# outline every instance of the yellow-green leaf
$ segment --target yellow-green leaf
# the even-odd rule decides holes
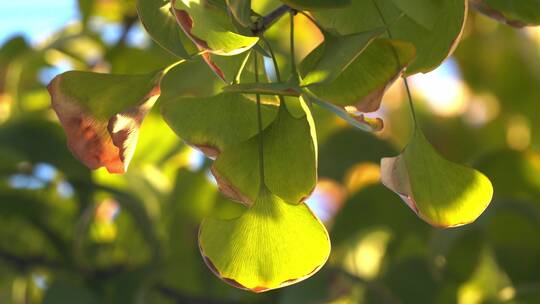
[[[255,292],[262,292],[290,285],[305,279],[317,272],[325,263],[329,256],[331,246],[327,231],[322,224],[305,204],[291,204],[270,193],[264,186],[251,208],[238,218],[231,220],[205,219],[201,226],[199,233],[199,245],[201,253],[207,264],[217,276],[233,286]]]
[[[239,54],[251,48],[258,42],[259,38],[255,37],[246,36],[236,33],[232,20],[228,16],[226,8],[219,7],[207,1],[197,0],[172,0],[173,10],[176,18],[179,25],[190,39],[201,49],[217,55],[230,56]]]
[[[400,156],[393,158],[384,158],[381,162],[381,178],[384,185],[399,195],[418,216],[433,226],[446,228],[464,225],[475,221],[487,207],[492,199],[493,189],[490,180],[480,172],[449,161],[440,156],[425,138],[422,132],[417,127],[410,142]]]

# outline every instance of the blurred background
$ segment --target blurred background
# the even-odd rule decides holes
[[[494,184],[495,196],[489,208],[473,225],[449,230],[433,229],[415,216],[399,198],[379,183],[379,158],[397,155],[409,139],[411,121],[401,82],[396,83],[385,96],[383,106],[376,114],[385,118],[385,130],[375,136],[355,131],[331,114],[315,108],[320,147],[319,184],[308,204],[324,221],[330,231],[334,248],[329,263],[311,279],[288,288],[257,295],[233,289],[216,278],[203,263],[197,248],[197,228],[202,218],[217,213],[232,216],[242,211],[240,206],[221,197],[209,172],[210,161],[181,142],[160,119],[158,108],[144,122],[134,160],[126,176],[111,175],[102,170],[91,172],[74,159],[66,147],[65,136],[51,108],[46,86],[56,74],[72,69],[129,74],[150,72],[176,61],[148,38],[137,19],[134,0],[28,0],[0,1],[0,303],[363,303],[540,303],[540,119],[540,28],[513,29],[471,11],[463,39],[454,55],[432,73],[411,77],[412,88],[419,117],[428,138],[447,159],[471,165],[488,175]],[[322,40],[321,34],[305,19],[298,15],[298,59],[302,58]],[[267,34],[278,51],[279,62],[286,65],[287,37],[281,35],[288,25],[286,18]],[[280,4],[275,0],[258,0],[253,5],[262,15]]]

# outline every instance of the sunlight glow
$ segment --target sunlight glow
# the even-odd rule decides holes
[[[466,111],[469,94],[469,90],[460,77],[458,67],[454,60],[448,59],[438,69],[426,74],[418,74],[410,77],[413,93],[426,101],[431,111],[437,115],[447,117],[459,116]]]
[[[344,259],[344,266],[347,271],[366,280],[372,280],[379,274],[382,264],[383,258],[386,252],[386,247],[391,239],[391,235],[387,230],[379,229],[368,233],[359,238],[357,242],[350,247]]]
[[[367,162],[365,163],[361,163],[354,166],[349,170],[345,178],[345,185],[350,194],[355,193],[371,185],[376,184],[380,182],[380,166],[376,164]]]
[[[494,95],[490,94],[482,94],[478,95],[474,95],[472,96],[468,105],[467,110],[464,114],[464,119],[467,123],[473,127],[481,127],[493,120],[500,114],[500,104],[498,100]]]
[[[344,187],[335,181],[328,179],[320,179],[317,184],[313,193],[306,202],[310,208],[323,222],[327,223],[332,220],[335,215],[343,205],[344,202],[347,196],[347,193]]]
[[[531,131],[530,124],[527,118],[521,115],[514,115],[509,119],[508,124],[506,137],[508,146],[515,150],[522,151],[528,148],[531,143]]]

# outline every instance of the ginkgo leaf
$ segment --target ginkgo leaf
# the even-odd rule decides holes
[[[499,21],[515,27],[522,27],[530,25],[540,25],[540,1],[534,0],[511,1],[505,0],[471,0],[472,5],[479,11],[486,15],[491,17]]]
[[[297,118],[291,114],[285,105],[281,105],[277,117],[264,131],[262,136],[264,156],[265,184],[271,192],[289,202],[294,203],[299,203],[307,199],[315,188],[317,177],[317,146],[314,122],[310,111],[302,100],[295,99],[302,104],[303,115]],[[211,169],[222,191],[230,197],[249,205],[257,196],[261,185],[259,169],[259,136],[256,136],[247,141],[224,150]]]
[[[332,80],[325,83],[315,83],[308,86],[309,90],[322,99],[342,107],[354,107],[359,112],[368,113],[378,110],[385,92],[390,86],[401,74],[406,67],[415,57],[415,49],[412,44],[400,41],[384,39],[376,39],[364,50],[345,68]],[[308,75],[320,57],[324,57],[324,43],[309,54],[300,65],[300,75]]]
[[[493,189],[490,180],[480,172],[449,161],[440,156],[425,138],[422,132],[416,127],[410,142],[400,156],[392,158],[384,158],[381,162],[381,179],[383,184],[391,190],[397,193],[418,216],[433,226],[446,228],[464,225],[475,221],[487,207],[492,199]]]
[[[247,94],[275,95],[288,96],[292,96],[299,97],[301,94],[300,88],[295,84],[291,83],[277,82],[272,83],[246,83],[234,84],[228,85],[222,88],[224,92],[231,92]]]
[[[56,113],[67,135],[68,146],[74,155],[83,163],[91,169],[105,167],[110,173],[125,173],[135,150],[138,137],[138,130],[144,118],[154,104],[156,99],[151,97],[159,94],[158,83],[162,73],[135,76],[129,75],[114,75],[75,71],[71,71],[57,76],[48,86],[52,101],[52,107]]]
[[[235,18],[237,22],[246,27],[250,26],[252,22],[251,19],[251,0],[226,0],[228,6],[232,14]]]
[[[311,67],[301,81],[301,85],[306,86],[314,84],[330,82],[334,80],[348,67],[352,64],[355,60],[366,48],[374,38],[385,32],[385,28],[380,28],[369,31],[343,36],[335,35],[329,32],[324,32],[324,41],[320,48],[322,48],[321,53],[315,65]]]
[[[328,9],[347,6],[351,3],[351,0],[331,0],[333,1],[325,0],[282,0],[280,1],[298,10],[311,10]]]
[[[163,117],[176,134],[189,144],[201,150],[209,157],[215,157],[228,147],[234,146],[255,136],[258,132],[256,103],[240,94],[224,93],[215,96],[207,97],[185,97],[177,96],[163,101],[161,110]],[[262,105],[262,123],[264,129],[273,121],[277,113],[277,107],[273,105]]]
[[[413,20],[417,23],[423,26],[424,28],[432,30],[436,22],[437,15],[432,13],[438,10],[436,1],[428,0],[391,0],[402,12]]]
[[[243,83],[226,86],[222,89],[226,92],[246,93],[268,95],[278,95],[290,97],[301,97],[310,102],[318,105],[327,110],[332,112],[343,119],[348,123],[356,128],[369,132],[378,131],[382,130],[383,126],[383,121],[379,118],[368,118],[355,107],[341,107],[317,97],[313,92],[306,88],[301,88],[297,85],[292,83]]]
[[[230,220],[222,220],[210,218],[204,220],[200,227],[199,234],[199,246],[202,256],[209,267],[218,277],[235,287],[257,292],[261,292],[286,286],[296,283],[309,277],[318,271],[325,263],[329,257],[331,244],[326,229],[305,203],[299,204],[291,204],[274,195],[263,186],[253,205],[238,218]]]
[[[221,91],[220,89],[223,85],[223,81],[210,69],[208,69],[207,64],[200,58],[194,58],[194,59],[172,67],[163,77],[160,83],[161,92],[160,99],[165,100],[169,100],[178,97],[208,97],[218,95]]]
[[[251,48],[258,42],[259,38],[257,37],[246,36],[236,33],[233,23],[229,17],[225,8],[218,7],[207,1],[197,0],[172,0],[173,9],[177,22],[186,34],[201,50],[205,50],[213,54],[225,56],[230,56],[239,54]]]
[[[137,0],[137,11],[142,24],[153,40],[162,47],[173,54],[181,58],[189,58],[189,55],[184,46],[180,37],[184,34],[177,24],[170,10],[170,1],[166,0]]]
[[[351,6],[346,8],[313,12],[314,16],[322,27],[336,31],[342,35],[346,35],[374,29],[387,26],[392,39],[396,39],[412,43],[416,49],[416,57],[406,70],[407,76],[420,72],[428,72],[436,68],[453,52],[459,41],[464,27],[468,9],[468,0],[431,1],[423,0],[352,0]]]

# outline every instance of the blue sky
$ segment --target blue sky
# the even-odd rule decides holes
[[[0,46],[9,38],[17,34],[23,34],[30,42],[35,43],[40,41],[64,26],[68,22],[78,19],[77,0],[31,0],[17,1],[0,0]]]

